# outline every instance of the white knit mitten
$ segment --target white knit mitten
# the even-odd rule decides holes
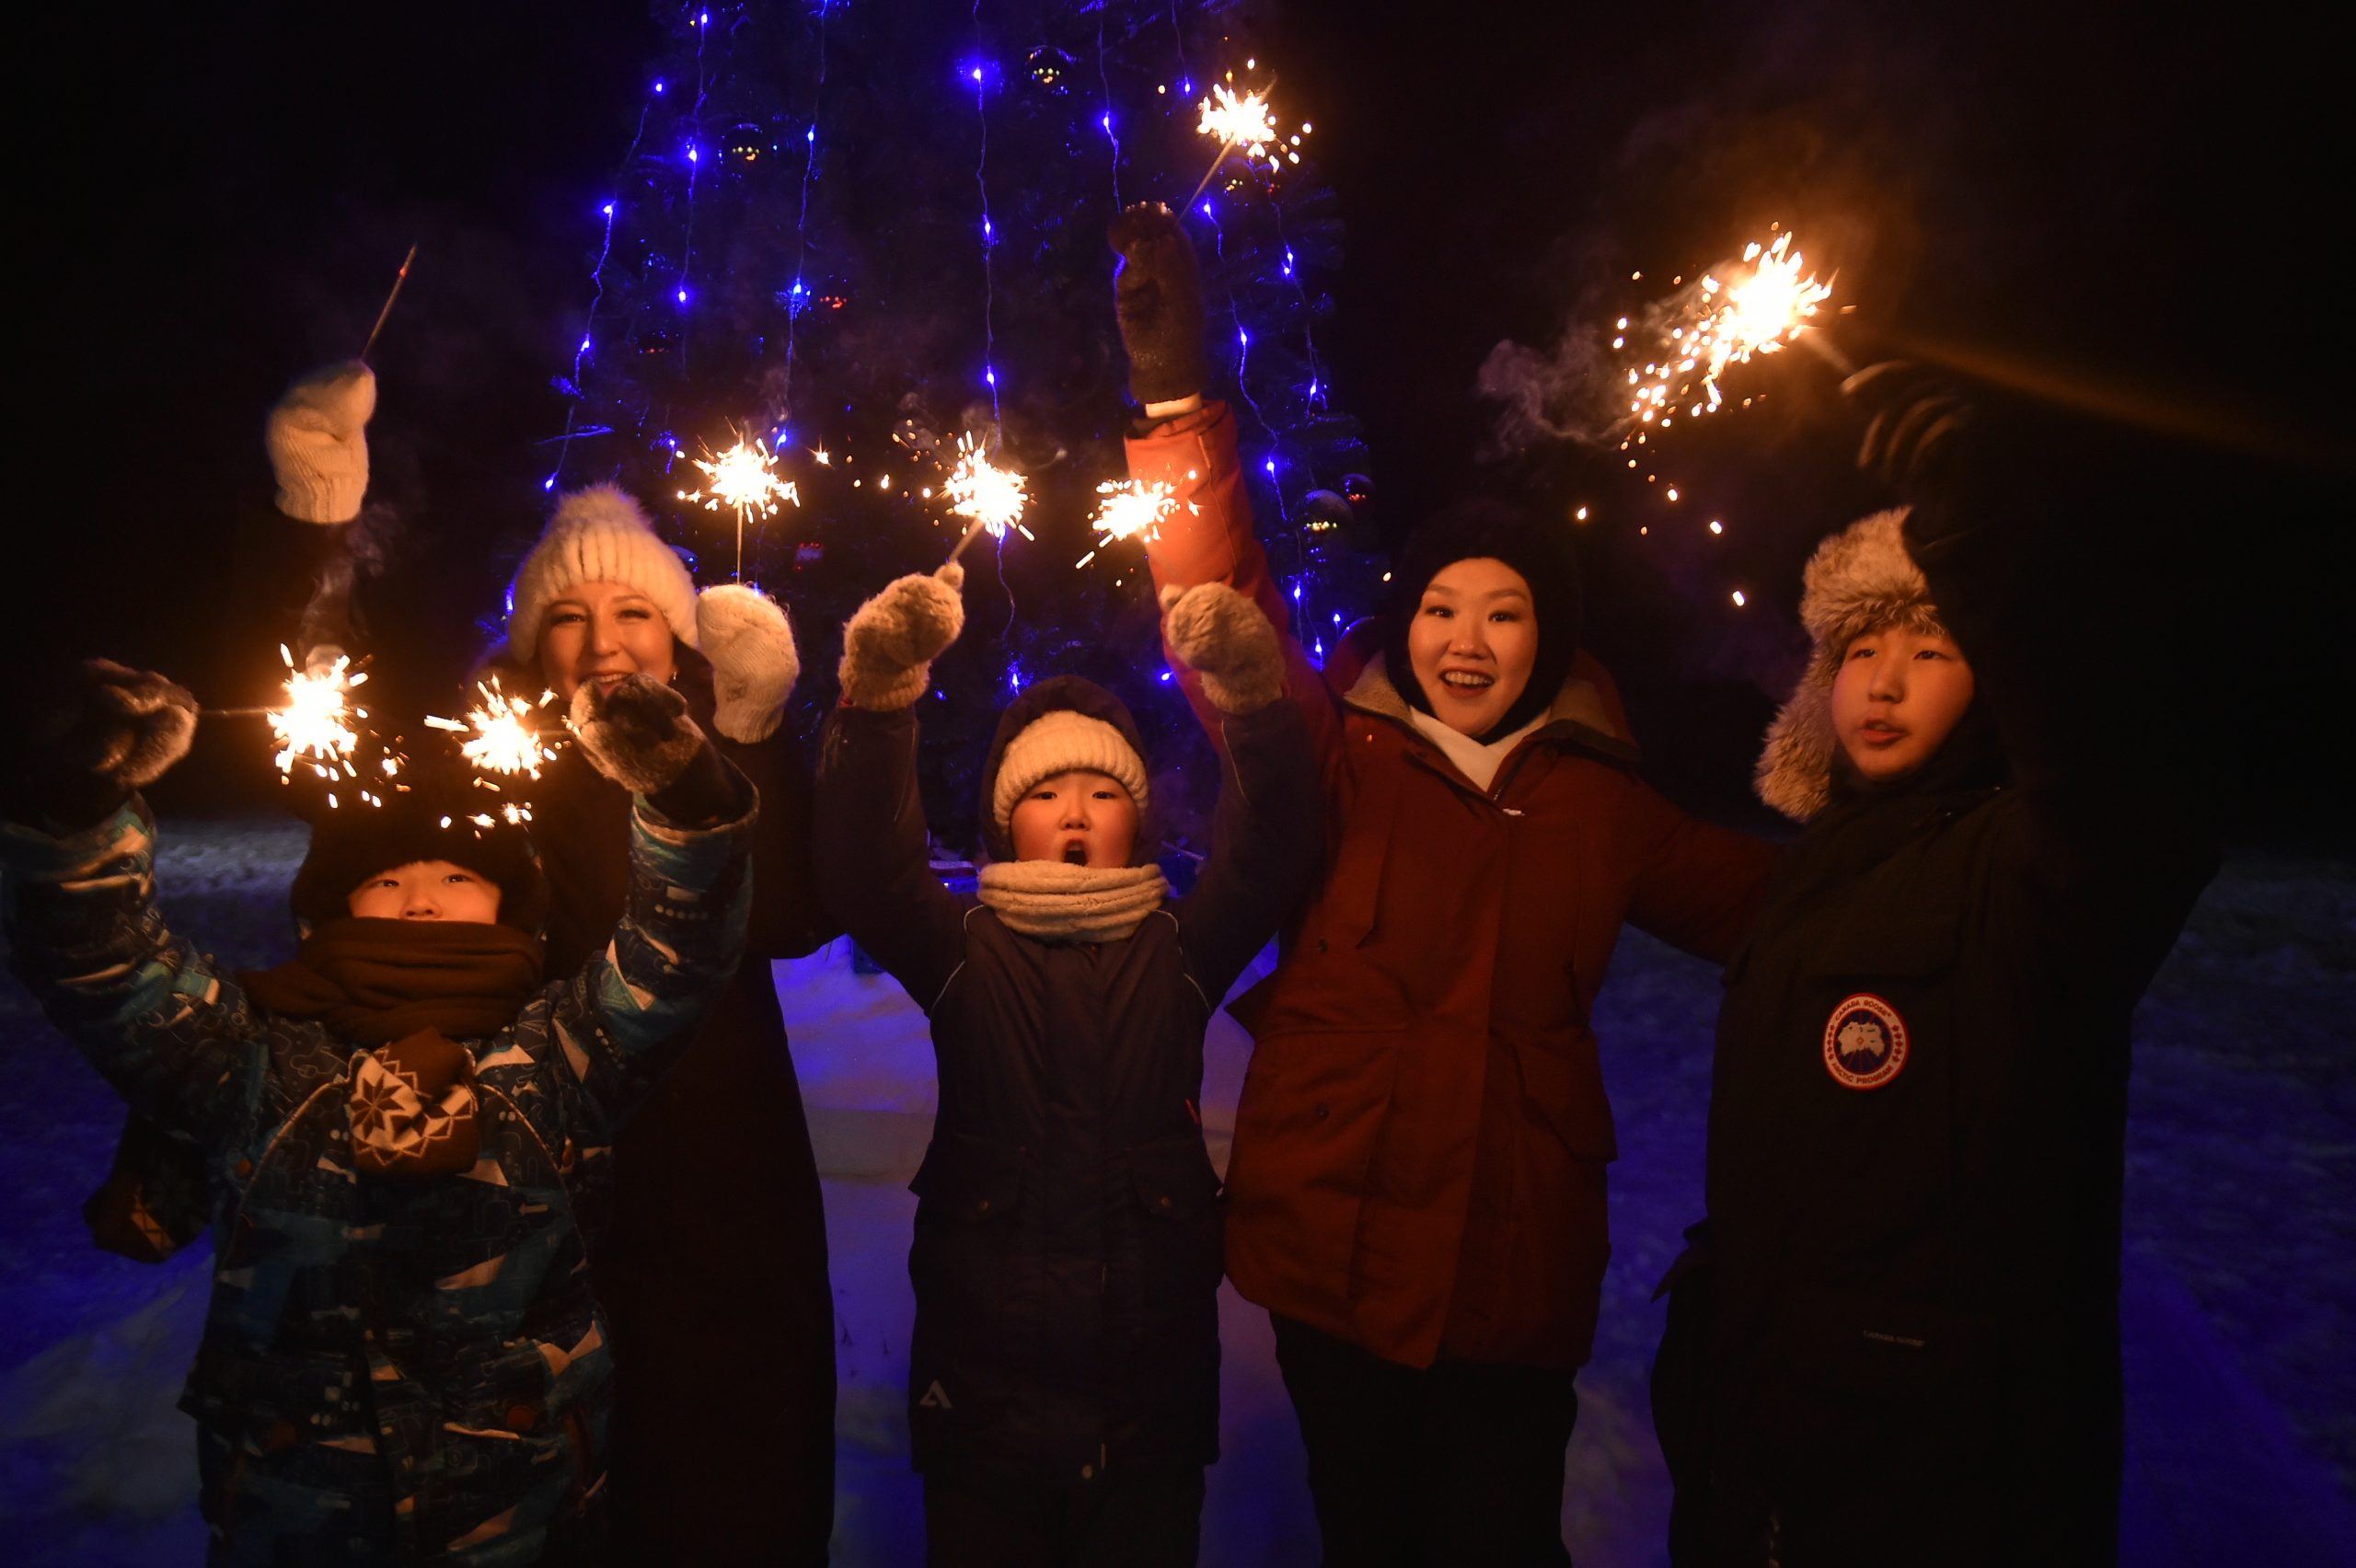
[[[953,561],[930,574],[910,574],[895,580],[860,606],[846,626],[843,654],[838,670],[844,701],[858,709],[884,711],[907,708],[928,688],[930,663],[955,640],[963,628],[962,567]]]
[[[358,516],[367,486],[369,467],[364,431],[376,401],[374,372],[363,362],[349,361],[318,369],[293,384],[269,413],[264,436],[277,480],[277,509],[287,517],[319,524],[345,523]]]
[[[1224,582],[1210,581],[1189,589],[1167,588],[1162,593],[1164,639],[1172,657],[1181,665],[1198,674],[1205,697],[1223,712],[1238,715],[1257,711],[1284,696],[1285,659],[1275,629],[1258,605]]]
[[[697,598],[696,614],[699,647],[712,666],[716,705],[714,725],[727,738],[747,744],[768,739],[779,727],[786,702],[799,675],[798,654],[789,620],[781,606],[754,587],[725,583],[704,590]]]

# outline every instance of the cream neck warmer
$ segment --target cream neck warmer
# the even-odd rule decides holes
[[[1436,744],[1476,788],[1487,792],[1501,765],[1519,744],[1542,725],[1549,716],[1543,711],[1519,728],[1495,742],[1484,744],[1417,709],[1410,709],[1410,718],[1417,732]]]
[[[1165,901],[1169,888],[1159,867],[1091,868],[1045,859],[986,864],[979,873],[978,896],[1009,928],[1023,935],[1052,941],[1101,942],[1126,940]]]

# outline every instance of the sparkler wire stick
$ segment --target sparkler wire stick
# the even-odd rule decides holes
[[[413,242],[397,273],[396,280],[369,333],[358,358],[365,362],[398,296],[419,248],[419,242]]]
[[[1227,157],[1240,143],[1231,138],[1222,143],[1218,154],[1194,190],[1178,210],[1183,213],[1190,210],[1222,166]]]
[[[976,517],[967,526],[950,553],[944,565],[956,562],[966,548],[977,535],[985,531],[987,525],[986,518]]]

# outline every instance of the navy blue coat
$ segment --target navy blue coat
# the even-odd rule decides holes
[[[1219,1186],[1196,1115],[1205,1029],[1224,994],[1305,889],[1320,858],[1316,781],[1306,736],[1291,703],[1227,720],[1223,788],[1214,849],[1191,895],[1168,901],[1126,940],[1092,944],[1045,940],[1012,931],[988,908],[949,894],[930,870],[917,784],[918,724],[912,712],[836,711],[824,732],[816,795],[821,882],[836,917],[929,1013],[941,1078],[935,1135],[913,1186],[920,1199],[909,1265],[918,1302],[908,1404],[917,1468],[971,1463],[1010,1468],[1043,1479],[1086,1481],[1129,1463],[1206,1465],[1217,1458],[1217,1292],[1223,1262]],[[1094,692],[1126,728],[1126,711],[1084,682],[1044,682],[1010,709],[1000,737],[1078,692]]]

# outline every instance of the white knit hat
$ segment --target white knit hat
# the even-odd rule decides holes
[[[537,655],[537,642],[549,604],[583,582],[608,582],[627,584],[656,604],[678,640],[691,647],[699,646],[695,591],[683,559],[654,533],[653,524],[635,498],[611,484],[590,487],[561,497],[542,536],[521,563],[509,590],[508,650],[515,659],[529,663]]]
[[[1141,813],[1148,805],[1147,775],[1141,757],[1114,724],[1068,708],[1049,710],[1025,727],[1006,746],[995,778],[992,799],[993,816],[1000,831],[1011,833],[1011,819],[1015,804],[1041,781],[1068,771],[1086,770],[1103,773],[1123,784]]]

